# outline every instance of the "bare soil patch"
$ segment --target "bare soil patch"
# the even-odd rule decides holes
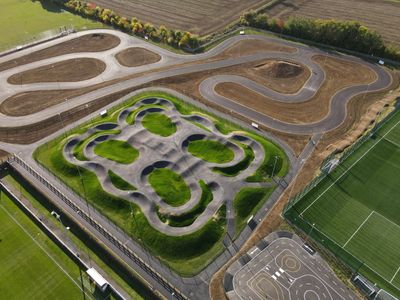
[[[161,56],[156,53],[140,47],[131,47],[120,52],[115,56],[118,62],[122,65],[128,67],[135,67],[149,64],[157,62],[161,59]]]
[[[12,84],[25,84],[45,82],[74,82],[86,80],[97,76],[104,72],[106,65],[103,61],[92,58],[78,58],[74,59],[71,59],[40,67],[15,74],[8,78],[8,82]]]
[[[261,76],[267,76],[275,78],[291,78],[296,77],[303,73],[305,69],[301,66],[297,64],[283,61],[274,61],[269,63],[257,65],[255,68]]]
[[[283,19],[287,19],[291,16],[297,16],[318,19],[316,18],[327,19],[356,20],[370,28],[379,32],[386,42],[400,45],[400,36],[398,33],[398,24],[400,24],[400,1],[366,0],[355,0],[351,1],[345,0],[280,0],[278,4],[270,8],[265,11],[269,16]]]
[[[295,123],[308,123],[317,121],[322,119],[329,113],[331,97],[338,91],[343,88],[358,84],[363,84],[373,82],[376,78],[376,74],[369,68],[360,64],[351,62],[345,60],[318,55],[313,58],[325,71],[326,75],[326,79],[319,90],[314,97],[305,102],[299,103],[284,103],[265,97],[238,84],[232,83],[223,83],[216,86],[216,91],[223,96],[250,107],[258,111],[275,118],[286,122]]]
[[[225,50],[212,59],[224,59],[232,57],[237,57],[254,54],[262,52],[276,52],[293,53],[297,52],[297,49],[293,47],[287,46],[277,43],[269,42],[262,40],[253,39],[251,40],[242,40],[235,43],[229,48]]]
[[[34,52],[18,58],[8,61],[0,63],[0,72],[17,66],[23,65],[41,60],[66,54],[84,52],[99,52],[108,50],[113,48],[119,45],[120,40],[117,36],[110,34],[88,34],[77,38],[40,50]]]
[[[271,0],[248,0],[244,1],[238,0],[204,0],[200,1],[196,0],[171,0],[167,1],[153,0],[95,0],[94,3],[105,8],[108,8],[123,16],[130,18],[136,17],[144,22],[150,22],[157,26],[164,25],[169,28],[183,30],[198,34],[205,35],[223,28],[232,22],[237,21],[242,12],[250,9],[259,7]]]

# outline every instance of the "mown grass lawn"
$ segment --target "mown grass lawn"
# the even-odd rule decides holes
[[[39,38],[40,34],[45,31],[54,30],[58,33],[60,28],[65,26],[69,27],[72,25],[76,30],[99,28],[107,28],[102,23],[90,20],[59,9],[60,8],[49,1],[31,1],[1,0],[0,21],[0,52],[32,40],[34,38]]]
[[[116,140],[107,140],[96,145],[94,149],[94,153],[100,156],[119,163],[124,164],[129,164],[133,162],[137,159],[139,155],[139,151],[133,147],[128,143],[124,141]]]
[[[186,203],[190,199],[191,195],[190,189],[186,184],[184,180],[180,175],[169,169],[165,168],[161,169],[156,169],[152,171],[148,178],[149,182],[158,195],[162,198],[163,201],[172,206],[180,206]]]
[[[1,192],[0,199],[0,283],[0,294],[2,299],[78,299],[82,298],[82,293],[79,287],[79,267],[56,245],[8,198],[4,192]]]
[[[160,136],[165,137],[169,136],[175,133],[177,129],[175,124],[173,123],[169,117],[164,114],[160,113],[150,113],[146,114],[142,121],[142,125],[148,130],[152,133]]]
[[[230,148],[223,144],[216,141],[206,140],[198,140],[189,142],[188,150],[191,154],[204,160],[208,162],[215,163],[226,163],[231,161],[234,157],[234,152]]]

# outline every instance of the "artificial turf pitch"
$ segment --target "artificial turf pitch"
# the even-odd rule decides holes
[[[78,266],[73,263],[65,253],[60,249],[32,223],[32,221],[19,210],[3,192],[1,191],[0,204],[0,294],[2,299],[79,299],[83,297],[82,293],[79,287],[79,271]]]
[[[284,213],[288,219],[308,233],[313,230],[317,232],[313,236],[341,257],[353,268],[359,268],[359,272],[365,275],[373,282],[399,295],[400,289],[400,184],[400,113],[396,113],[391,119],[358,149],[338,166],[313,189]],[[340,248],[344,249],[355,257],[349,257]],[[308,225],[299,218],[298,213],[309,223]],[[335,243],[327,243],[326,239],[320,233]],[[314,229],[309,226],[314,223]]]

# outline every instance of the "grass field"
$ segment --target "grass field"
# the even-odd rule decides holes
[[[400,295],[400,197],[400,113],[396,113],[373,137],[369,139],[320,183],[291,208],[286,213],[287,218],[307,232],[314,230],[305,224],[297,217],[298,213],[310,224],[314,224],[314,228],[329,237],[334,243],[330,245],[325,240],[326,245],[336,252],[350,265],[354,268],[360,267],[359,272],[366,275],[373,282],[377,282],[380,286],[389,290],[393,293]],[[316,232],[314,237],[322,241],[323,237]],[[342,248],[355,257],[353,258],[342,251]]]
[[[1,9],[0,12],[0,52],[16,46],[45,36],[41,33],[54,30],[58,33],[61,26],[72,26],[76,29],[104,28],[105,26],[101,24],[64,11],[60,11],[57,7],[46,1],[45,8],[43,8],[41,2],[37,1],[23,0],[18,1],[14,0],[0,0]]]
[[[189,142],[188,150],[191,154],[204,160],[208,162],[217,163],[225,163],[229,162],[234,158],[234,154],[232,150],[225,145],[215,141],[205,140],[198,140]]]
[[[95,244],[90,243],[88,239],[84,239],[74,231],[68,231],[69,239],[74,243],[76,250],[89,255],[91,260],[105,272],[112,279],[134,299],[136,300],[147,299],[158,299],[154,295],[148,288],[146,284],[135,271],[131,268],[131,275],[129,279],[125,277],[127,273],[121,273],[121,271],[109,257],[105,256]],[[61,224],[51,213],[53,209],[47,206],[48,200],[34,190],[31,186],[14,174],[10,174],[2,178],[9,188],[13,189],[18,196],[24,198],[29,201],[35,211],[36,210],[41,216],[45,223],[53,228],[63,231],[66,224]],[[28,227],[23,228],[28,229]]]
[[[39,230],[33,222],[1,191],[0,208],[0,282],[0,293],[2,299],[79,299],[83,297],[80,287],[79,274],[79,268],[68,256],[43,233]]]

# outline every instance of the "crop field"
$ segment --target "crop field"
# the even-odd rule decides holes
[[[72,26],[76,29],[81,29],[104,28],[105,26],[98,22],[92,21],[62,10],[52,4],[48,1],[39,1],[23,0],[19,1],[11,0],[0,0],[1,9],[0,14],[0,51],[4,51],[20,44],[24,44],[35,39],[45,38],[47,34],[51,35],[53,32],[58,33],[60,27],[68,26],[67,28]]]
[[[400,47],[400,36],[398,33],[398,24],[400,24],[400,2],[396,1],[366,0],[355,0],[351,1],[345,0],[282,0],[276,5],[266,10],[266,12],[269,16],[283,19],[287,19],[290,16],[296,16],[312,18],[352,20],[358,21],[366,26],[379,32],[383,37],[386,42],[395,44]]]
[[[150,0],[141,1],[133,0],[112,1],[104,0],[96,0],[92,2],[105,8],[109,8],[119,14],[130,18],[135,17],[145,22],[150,22],[158,26],[164,25],[168,28],[189,31],[196,34],[205,35],[222,28],[232,22],[237,21],[242,12],[250,9],[259,7],[264,4],[269,2],[269,0],[236,0],[232,1],[228,0],[221,0],[215,1],[207,0],[203,1],[189,0],[174,0],[170,1]]]
[[[285,177],[289,167],[288,159],[281,148],[263,137],[212,115],[167,93],[154,91],[141,93],[132,97],[123,104],[110,110],[107,117],[98,117],[39,147],[35,152],[35,159],[59,177],[78,193],[86,198],[98,209],[134,238],[139,239],[157,256],[180,274],[188,276],[195,274],[203,268],[223,250],[222,240],[227,230],[234,236],[243,230],[249,216],[256,213],[269,198],[276,186],[271,177]],[[232,201],[233,211],[227,212],[228,201]]]
[[[340,257],[350,266],[383,288],[387,289],[396,295],[400,296],[400,221],[399,217],[400,209],[400,187],[399,183],[400,169],[400,113],[397,113],[380,129],[358,149],[339,165],[313,189],[286,211],[285,216],[291,221],[331,250]]]
[[[78,266],[73,263],[66,254],[32,223],[32,221],[1,191],[0,208],[0,254],[1,258],[0,263],[0,285],[1,297],[4,299],[79,299],[83,297],[80,287],[79,274]]]

